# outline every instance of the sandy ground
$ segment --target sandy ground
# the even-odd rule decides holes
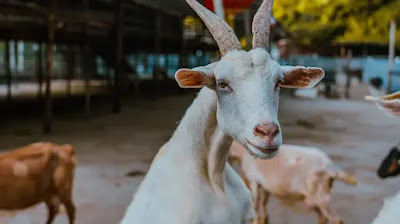
[[[76,173],[74,199],[77,206],[77,224],[114,224],[118,223],[143,177],[142,175],[129,177],[125,174],[131,171],[139,172],[146,171],[160,146],[169,138],[186,107],[190,104],[192,96],[164,98],[157,102],[139,100],[126,102],[121,115],[99,114],[88,118],[81,115],[70,115],[56,116],[55,121],[54,132],[48,136],[40,135],[40,121],[36,118],[24,118],[17,121],[3,118],[0,127],[0,148],[6,150],[37,141],[52,141],[58,143],[69,143],[75,145],[79,162]],[[400,187],[400,178],[382,181],[376,177],[375,170],[392,145],[397,144],[399,139],[400,121],[387,117],[372,104],[360,101],[325,100],[303,101],[285,97],[281,99],[280,118],[286,143],[314,146],[320,148],[331,156],[339,166],[354,174],[359,179],[359,185],[355,188],[338,182],[334,185],[332,207],[350,224],[369,224],[380,209],[384,197],[395,194]],[[305,212],[300,204],[299,209],[287,209],[273,199],[269,205],[272,224],[304,224],[317,223],[316,216]],[[10,213],[0,213],[0,224],[12,223],[19,224],[41,224],[45,222],[47,210],[42,204],[16,214]],[[67,219],[64,212],[56,218],[55,224],[67,224]]]

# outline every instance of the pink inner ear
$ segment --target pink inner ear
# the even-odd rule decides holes
[[[308,88],[312,87],[318,83],[324,76],[324,72],[322,69],[318,68],[312,68],[296,67],[291,70],[284,72],[284,81],[282,84],[283,87],[296,88]]]
[[[176,78],[181,86],[184,87],[194,87],[203,86],[207,84],[207,81],[205,75],[201,73],[203,72],[198,71],[188,70],[181,70],[176,74]]]

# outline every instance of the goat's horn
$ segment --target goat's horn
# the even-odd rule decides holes
[[[253,36],[253,42],[252,44],[254,49],[261,47],[267,49],[265,50],[269,50],[270,28],[270,23],[272,10],[273,0],[264,0],[264,1],[258,10],[255,16],[254,17],[252,26]]]
[[[235,34],[233,30],[226,22],[197,2],[197,0],[186,0],[190,6],[199,16],[203,21],[212,35],[217,44],[218,45],[222,55],[224,55],[228,52],[234,50],[242,50],[241,45],[239,40]]]

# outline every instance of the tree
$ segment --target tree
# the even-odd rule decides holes
[[[275,1],[273,13],[276,18],[292,36],[295,41],[302,47],[318,48],[331,45],[331,41],[346,42],[377,43],[388,43],[389,27],[389,23],[393,18],[400,24],[400,0],[281,0]],[[400,42],[400,26],[399,26],[397,38],[397,42]]]

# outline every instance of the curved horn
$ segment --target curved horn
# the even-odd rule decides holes
[[[203,21],[212,35],[217,44],[218,45],[222,55],[224,55],[228,52],[234,50],[242,50],[241,45],[239,40],[236,36],[232,28],[224,21],[216,15],[207,9],[195,0],[185,0],[190,6],[199,16]]]
[[[261,47],[267,49],[265,50],[269,50],[270,27],[270,23],[272,10],[273,0],[264,0],[264,1],[258,10],[255,16],[254,17],[252,26],[253,36],[253,42],[252,44],[254,49]]]

